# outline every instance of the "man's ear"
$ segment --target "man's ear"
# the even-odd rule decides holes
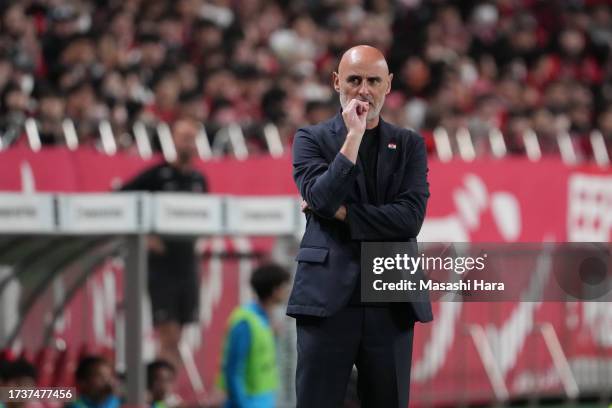
[[[388,86],[385,94],[389,94],[391,89],[392,79],[393,79],[393,75],[394,74],[390,73],[388,79]]]
[[[334,89],[338,92],[340,92],[340,80],[339,75],[337,72],[333,72],[332,75],[332,80]]]

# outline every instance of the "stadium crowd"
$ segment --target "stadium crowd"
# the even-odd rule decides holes
[[[63,143],[62,118],[72,118],[81,144],[96,143],[99,120],[109,120],[120,148],[128,148],[133,142],[129,134],[136,119],[150,125],[187,115],[205,123],[209,133],[232,122],[243,125],[250,150],[262,150],[261,124],[275,122],[285,143],[289,145],[296,127],[332,115],[339,107],[328,83],[342,52],[353,44],[367,43],[385,50],[395,76],[383,115],[389,121],[422,131],[432,150],[431,131],[441,124],[451,133],[464,126],[470,130],[478,153],[487,150],[484,137],[493,126],[502,129],[511,152],[522,152],[520,134],[530,127],[538,135],[544,153],[556,151],[556,134],[567,129],[578,147],[588,154],[587,137],[592,128],[599,128],[610,148],[612,141],[612,7],[608,1],[586,0],[399,0],[240,1],[222,0],[23,0],[2,2],[0,40],[0,129],[4,146],[20,141],[25,117],[37,117],[43,144]]]

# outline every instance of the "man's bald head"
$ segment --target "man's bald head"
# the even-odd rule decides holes
[[[359,45],[349,49],[343,54],[338,67],[338,71],[333,74],[334,89],[339,93],[341,105],[344,109],[352,99],[356,99],[369,102],[370,106],[367,117],[368,127],[377,126],[379,115],[385,100],[385,96],[390,92],[392,76],[389,72],[388,65],[382,52],[374,47],[366,45]]]
[[[385,58],[381,51],[374,47],[367,45],[358,45],[347,50],[343,55],[339,63],[338,72],[340,74],[348,68],[353,66],[368,65],[378,66],[384,69],[388,75],[389,72],[387,63]]]

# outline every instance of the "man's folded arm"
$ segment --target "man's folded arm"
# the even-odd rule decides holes
[[[396,202],[379,206],[358,203],[348,204],[346,220],[349,226],[352,239],[359,240],[382,240],[411,238],[417,236],[424,221],[426,196],[411,193],[407,193],[407,197],[400,198]]]
[[[419,137],[413,150],[406,160],[406,172],[403,176],[399,193],[391,203],[377,206],[363,203],[350,203],[346,205],[347,209],[346,221],[349,225],[351,237],[356,240],[378,240],[401,239],[416,237],[420,230],[425,216],[427,200],[429,196],[429,189],[427,179],[427,160],[426,151],[422,139]]]
[[[321,152],[320,147],[313,135],[304,129],[300,129],[296,134],[293,145],[293,176],[302,197],[308,204],[309,208],[321,217],[332,218],[339,207],[346,199],[353,186],[357,173],[357,168],[343,153],[338,153],[330,163],[326,161]]]

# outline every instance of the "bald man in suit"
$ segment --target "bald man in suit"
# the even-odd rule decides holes
[[[356,365],[358,372],[358,391],[363,407],[408,407],[410,374],[414,323],[433,320],[430,302],[398,303],[367,303],[361,301],[360,268],[361,243],[367,241],[391,241],[414,242],[423,222],[429,193],[426,151],[422,138],[416,133],[385,122],[379,115],[390,89],[392,78],[383,54],[376,48],[361,45],[354,47],[345,52],[333,77],[333,86],[339,95],[342,111],[328,121],[298,130],[293,144],[293,176],[303,198],[302,207],[307,219],[307,227],[296,258],[298,265],[287,314],[296,318],[298,359],[296,382],[298,408],[341,407],[352,368]]]

